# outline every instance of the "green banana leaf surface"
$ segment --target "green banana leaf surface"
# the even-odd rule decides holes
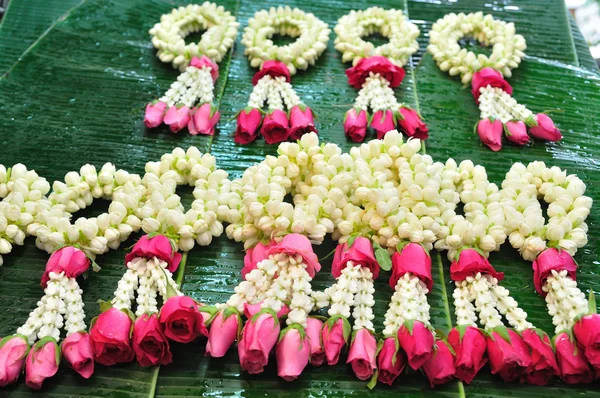
[[[376,5],[404,10],[421,31],[420,50],[406,67],[407,74],[397,93],[398,99],[418,109],[431,129],[426,151],[436,160],[468,159],[487,168],[490,179],[499,184],[513,162],[541,160],[579,175],[588,185],[587,195],[600,200],[600,146],[598,142],[600,98],[600,74],[562,0],[516,1],[438,0],[385,0],[359,3],[340,0],[262,1],[221,0],[217,2],[237,16],[242,28],[258,9],[288,4],[313,13],[334,28],[337,19],[354,8]],[[175,148],[193,145],[216,156],[218,165],[235,177],[277,149],[260,140],[243,147],[233,143],[234,115],[247,104],[253,72],[239,42],[220,64],[220,74],[215,93],[222,117],[217,132],[213,137],[171,134],[166,127],[147,131],[143,123],[143,106],[166,90],[179,73],[157,59],[147,31],[166,13],[185,2],[150,0],[12,0],[0,28],[0,158],[2,165],[23,163],[51,181],[63,179],[66,173],[90,162],[98,168],[107,161],[135,173],[144,174],[144,164]],[[0,390],[1,397],[141,397],[228,396],[331,397],[354,396],[393,397],[409,396],[472,397],[512,396],[517,397],[600,396],[598,384],[571,386],[555,381],[545,388],[504,383],[484,368],[470,386],[456,381],[432,390],[422,373],[411,371],[401,376],[392,387],[379,385],[370,392],[342,361],[334,367],[308,367],[298,380],[290,384],[277,377],[274,359],[263,374],[251,376],[242,372],[234,348],[223,359],[205,357],[203,339],[188,345],[173,345],[173,365],[141,369],[136,363],[111,367],[97,366],[92,379],[84,380],[63,364],[55,377],[46,381],[41,392],[30,391],[23,382]],[[446,13],[482,11],[513,23],[528,42],[527,56],[510,80],[515,98],[536,112],[556,110],[552,116],[565,138],[559,143],[536,142],[525,147],[506,145],[499,154],[482,147],[472,128],[480,115],[469,88],[439,70],[426,50],[430,26]],[[345,138],[342,127],[344,112],[351,107],[357,92],[347,84],[344,72],[347,67],[333,47],[333,30],[328,48],[314,67],[293,77],[292,82],[300,97],[316,112],[320,138],[348,149],[355,144]],[[207,247],[194,247],[177,276],[185,293],[207,304],[225,301],[240,281],[244,247],[222,236]],[[0,336],[12,334],[25,320],[43,293],[39,283],[48,255],[36,248],[32,237],[23,247],[16,247],[0,269]],[[497,269],[506,273],[503,283],[529,315],[529,320],[552,335],[553,327],[543,299],[534,292],[531,266],[506,244],[489,258]],[[88,323],[99,311],[97,299],[110,299],[123,272],[126,244],[96,259],[102,269],[82,282]],[[447,332],[454,322],[452,290],[445,253],[432,253],[435,286],[429,296],[433,327]],[[575,256],[580,265],[578,280],[582,289],[600,291],[600,262],[597,258],[600,212],[596,206],[588,219],[590,243]],[[376,326],[380,332],[392,289],[387,284],[388,275],[383,272],[376,284]],[[312,286],[320,290],[332,283],[329,258]],[[75,216],[92,216],[108,209],[108,202],[98,201]],[[328,240],[315,251],[322,258],[335,247]],[[180,189],[184,203],[191,203],[191,189]]]

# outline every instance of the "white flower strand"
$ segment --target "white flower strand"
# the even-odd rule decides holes
[[[211,67],[205,66],[199,69],[192,66],[188,66],[185,72],[178,76],[177,82],[172,83],[171,87],[160,100],[166,103],[169,107],[174,105],[181,104],[189,108],[197,104],[212,103],[214,96],[213,92],[214,85],[211,73]]]
[[[487,86],[480,89],[479,104],[481,120],[491,118],[498,119],[505,123],[512,120],[520,120],[522,121],[533,120],[533,113],[523,105],[518,103],[512,96],[501,89],[496,87]]]
[[[310,283],[312,279],[306,270],[307,265],[299,254],[294,257],[290,257],[290,273],[292,280],[291,291],[291,298],[289,306],[290,311],[286,321],[287,325],[298,324],[306,328],[308,315],[313,309],[313,302],[311,298],[312,289]]]
[[[471,295],[475,297],[475,306],[476,310],[479,314],[479,319],[481,324],[486,330],[490,330],[496,327],[503,325],[501,316],[497,309],[498,301],[491,291],[491,283],[485,275],[478,274],[474,277],[467,277],[467,281],[470,285]]]
[[[119,281],[116,291],[114,293],[114,297],[111,303],[113,307],[120,310],[124,309],[131,310],[132,306],[132,301],[135,297],[135,291],[138,286],[138,275],[136,269],[132,267],[137,267],[138,263],[145,262],[145,259],[137,258],[128,263],[128,269]]]
[[[366,110],[369,106],[374,113],[381,110],[385,111],[389,109],[396,110],[398,109],[400,105],[397,101],[394,92],[390,87],[390,82],[378,74],[371,73],[365,81],[355,101],[355,107]]]
[[[500,313],[505,317],[507,321],[517,332],[521,332],[527,329],[533,328],[533,324],[527,321],[527,315],[525,311],[519,307],[517,301],[509,296],[510,292],[504,287],[499,285],[497,279],[488,275],[487,277],[491,285],[491,293],[495,296],[497,304],[496,307]]]
[[[78,284],[75,278],[66,278],[66,295],[64,301],[66,306],[65,323],[65,328],[67,336],[77,332],[86,330],[84,307],[85,306],[82,299],[82,295],[83,291]]]
[[[552,316],[556,334],[566,330],[570,330],[574,324],[574,318],[587,312],[588,307],[588,303],[583,292],[577,287],[577,282],[569,277],[567,271],[563,270],[559,272],[553,270],[551,275],[546,280],[546,284],[541,288],[547,293],[546,298],[548,313]]]
[[[157,289],[153,278],[152,277],[152,272],[148,267],[145,273],[139,277],[139,285],[137,291],[137,296],[136,300],[137,304],[135,315],[139,317],[146,313],[152,314],[158,312],[158,305],[156,297],[157,295]]]
[[[238,311],[243,312],[245,303],[253,304],[257,302],[257,298],[259,299],[263,298],[266,292],[271,288],[273,279],[279,270],[278,261],[282,258],[280,254],[269,256],[269,258],[261,261],[257,264],[257,268],[246,274],[246,280],[242,282],[234,288],[234,293],[226,302],[227,307],[235,307]]]
[[[260,79],[254,87],[250,95],[247,105],[249,107],[257,109],[262,109],[264,105],[267,98],[269,88],[271,84],[272,78],[270,75],[265,75]]]
[[[193,85],[194,78],[193,76],[198,69],[190,66],[182,73],[178,76],[176,81],[172,83],[168,90],[160,97],[159,101],[163,102],[169,107],[173,106],[181,102],[181,98],[188,92],[188,89],[192,83]]]
[[[354,297],[358,290],[358,281],[361,276],[360,269],[360,265],[354,266],[352,262],[348,262],[347,267],[342,270],[341,274],[336,283],[338,289],[332,289],[330,299],[331,305],[328,311],[329,316],[340,315],[349,318],[351,314],[350,310],[355,304]]]
[[[170,285],[178,296],[183,296],[184,294],[180,291],[180,287],[175,281],[172,274],[166,267],[166,263],[156,258],[149,260],[155,262],[155,266],[149,268],[152,278],[154,282],[153,286],[157,292],[162,297],[164,301],[168,299],[167,284]]]
[[[374,326],[372,320],[374,319],[373,308],[375,302],[373,294],[375,292],[372,272],[367,268],[361,267],[359,271],[360,275],[357,282],[357,292],[354,296],[354,309],[352,315],[354,321],[353,330],[365,329],[375,332]]]
[[[397,283],[384,319],[384,336],[389,337],[395,336],[400,328],[406,321],[413,320],[422,322],[425,326],[430,326],[430,308],[426,296],[428,292],[426,285],[415,276],[410,273],[407,273],[398,279]]]
[[[299,97],[296,93],[292,86],[289,82],[286,82],[284,77],[276,77],[276,82],[279,86],[279,91],[284,103],[285,103],[287,109],[290,110],[295,106],[301,104],[301,101]]]
[[[280,79],[283,79],[283,77],[278,77],[271,80],[267,92],[267,101],[269,110],[284,110],[284,104],[281,91]]]
[[[476,326],[477,317],[473,303],[469,291],[469,283],[465,280],[461,281],[456,281],[453,293],[455,312],[457,321],[457,325],[472,326]]]

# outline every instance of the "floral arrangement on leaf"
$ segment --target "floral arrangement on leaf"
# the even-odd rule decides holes
[[[207,335],[207,355],[222,357],[236,342],[242,368],[252,374],[262,372],[274,350],[279,375],[286,380],[298,378],[306,367],[337,363],[349,345],[347,359],[358,379],[393,384],[406,366],[424,371],[433,387],[456,378],[469,383],[486,362],[502,379],[543,385],[556,374],[569,383],[592,381],[597,364],[595,323],[597,316],[586,309],[588,304],[574,281],[575,264],[570,255],[587,242],[585,220],[592,205],[581,179],[535,161],[526,167],[515,163],[500,188],[488,181],[486,169],[469,161],[434,162],[431,156],[420,153],[421,140],[409,138],[405,143],[399,131],[390,131],[380,140],[372,140],[344,153],[336,144],[320,144],[316,133],[304,134],[297,143],[281,142],[276,154],[245,170],[240,178],[230,180],[226,172],[216,167],[215,158],[192,147],[185,151],[179,148],[146,165],[144,178],[105,166],[99,174],[90,166],[82,167],[80,174],[70,172],[48,197],[49,184],[19,164],[5,172],[0,183],[2,219],[31,221],[22,233],[36,236],[39,247],[55,251],[47,265],[46,296],[16,336],[9,336],[0,343],[0,366],[11,370],[0,380],[3,386],[17,381],[24,365],[31,385],[36,388],[57,369],[58,340],[62,326],[72,341],[69,360],[83,376],[90,374],[94,361],[106,365],[136,360],[143,366],[170,363],[169,341],[187,343]],[[178,251],[189,251],[197,244],[205,246],[225,231],[229,238],[243,243],[247,251],[242,270],[243,280],[225,303],[198,303],[183,295],[172,273],[183,260]],[[146,234],[126,257],[126,269],[111,301],[102,304],[102,312],[86,333],[75,278],[91,264],[87,257],[107,251],[140,227]],[[545,296],[557,332],[555,352],[550,338],[527,321],[527,315],[500,282],[504,275],[493,268],[487,257],[508,239],[528,260],[534,260],[534,283]],[[430,252],[447,249],[455,288],[456,325],[447,336],[431,329],[427,295],[433,287]],[[328,233],[337,241],[332,270],[336,283],[322,291],[315,291],[310,284],[321,267],[311,245],[321,243]],[[388,270],[393,291],[380,337],[373,312],[374,280]],[[94,197],[113,198],[107,214],[70,223],[71,213],[89,204]],[[182,183],[194,186],[194,203],[185,211],[175,189]],[[36,205],[21,206],[18,218],[13,206],[30,186],[38,187],[25,197]],[[541,194],[548,203],[550,220],[545,226],[538,199]],[[328,319],[314,314],[326,308]],[[28,355],[33,356],[31,371],[26,366]],[[41,340],[29,351],[30,342]],[[461,203],[465,214],[457,214]]]
[[[242,41],[251,66],[260,69],[252,79],[253,89],[246,107],[238,112],[237,125],[234,139],[237,144],[249,144],[261,134],[267,144],[274,144],[289,140],[297,140],[303,135],[310,132],[317,132],[314,122],[313,110],[302,102],[290,83],[291,77],[299,70],[305,70],[314,65],[316,61],[326,48],[330,32],[328,25],[310,13],[306,13],[298,8],[280,7],[267,10],[260,10],[250,19],[242,37]],[[276,34],[289,36],[297,40],[287,45],[279,46],[274,44],[272,38]]]
[[[523,36],[516,33],[514,24],[495,19],[491,16],[479,12],[467,14],[448,14],[434,23],[431,30],[428,50],[441,70],[453,76],[460,75],[463,84],[471,83],[473,96],[480,109],[480,120],[476,125],[475,129],[481,141],[493,151],[499,151],[502,147],[503,134],[513,144],[521,146],[525,145],[530,141],[530,137],[545,141],[558,141],[562,139],[562,135],[549,116],[544,113],[535,115],[526,107],[515,100],[512,96],[512,88],[504,77],[510,78],[512,74],[511,70],[518,67],[525,55],[526,42]],[[484,46],[491,47],[492,55],[476,54],[460,46],[459,41],[466,37],[472,37]]]
[[[339,19],[335,29],[336,34],[335,49],[342,53],[342,62],[352,62],[353,66],[346,70],[349,85],[360,90],[352,108],[346,112],[344,120],[344,131],[352,141],[361,142],[365,140],[369,126],[375,131],[378,139],[382,138],[384,134],[397,128],[409,136],[424,140],[428,138],[428,128],[417,111],[406,104],[397,102],[393,89],[400,85],[405,75],[403,67],[409,60],[410,56],[419,49],[417,38],[420,32],[416,25],[408,21],[402,11],[393,9],[386,10],[379,7],[372,7],[365,10],[353,11]],[[389,39],[388,43],[377,47],[362,38],[377,32]]]
[[[174,134],[187,127],[190,134],[214,135],[214,129],[221,116],[214,104],[214,87],[219,75],[218,64],[233,45],[236,37],[239,24],[233,16],[221,6],[206,1],[201,5],[193,4],[174,9],[171,13],[161,16],[161,20],[149,32],[152,36],[152,44],[157,50],[157,56],[162,62],[169,63],[182,72],[162,97],[146,105],[144,123],[149,128],[154,128],[166,123]],[[198,43],[185,44],[185,37],[192,33],[205,31]]]

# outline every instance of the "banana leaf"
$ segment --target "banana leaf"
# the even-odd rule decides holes
[[[218,165],[237,177],[249,166],[277,150],[261,141],[243,147],[233,144],[234,114],[244,107],[250,93],[252,73],[239,42],[221,64],[216,96],[223,117],[215,137],[173,135],[165,128],[146,130],[142,121],[144,105],[167,89],[179,73],[157,59],[146,31],[165,13],[182,2],[152,0],[12,1],[0,29],[1,73],[7,72],[0,80],[0,163],[7,165],[22,162],[52,182],[88,162],[98,167],[107,161],[135,173],[143,173],[145,161],[154,160],[177,146],[195,146],[217,157]],[[491,180],[499,184],[512,162],[540,160],[578,174],[588,185],[588,196],[599,198],[600,147],[596,139],[600,124],[597,114],[600,104],[600,75],[561,0],[526,2],[500,1],[489,3],[472,0],[448,1],[381,1],[376,5],[403,9],[421,30],[421,49],[406,68],[408,74],[397,92],[398,99],[418,108],[430,126],[431,137],[427,142],[427,152],[439,161],[453,156],[456,160],[471,159],[487,168]],[[99,366],[91,379],[85,381],[65,366],[36,393],[28,389],[23,382],[0,390],[0,396],[91,397],[263,396],[273,394],[292,397],[305,396],[526,396],[595,395],[599,385],[569,386],[557,381],[544,388],[503,383],[485,368],[470,386],[456,381],[432,390],[423,374],[412,371],[398,379],[393,387],[379,386],[369,392],[345,364],[320,368],[309,367],[299,379],[291,384],[277,378],[274,360],[262,375],[250,376],[241,371],[235,350],[219,360],[204,356],[204,340],[187,345],[173,345],[174,361],[170,366],[142,368],[135,364],[107,367]],[[489,152],[472,132],[479,113],[468,88],[439,70],[425,49],[431,24],[445,13],[481,11],[514,23],[528,41],[527,57],[510,80],[515,98],[535,111],[559,110],[551,115],[563,132],[564,141],[554,144],[536,143],[524,148],[507,145],[500,153]],[[352,104],[357,92],[346,83],[343,63],[333,47],[333,32],[329,47],[314,67],[293,77],[292,82],[302,100],[316,111],[321,140],[339,144],[347,151],[353,144],[344,137],[342,126],[343,114]],[[222,236],[207,247],[195,247],[177,276],[186,293],[207,304],[225,301],[241,278],[243,247]],[[39,282],[48,255],[37,249],[31,237],[24,246],[15,248],[0,269],[0,336],[10,334],[22,324],[42,293]],[[529,321],[551,333],[553,328],[543,300],[533,290],[531,266],[506,244],[500,252],[492,254],[491,262],[508,276],[503,283],[529,314]],[[103,269],[82,282],[88,323],[99,311],[96,299],[110,299],[124,268],[125,245],[96,259]],[[429,296],[433,326],[448,331],[454,321],[452,291],[445,254],[433,254],[434,289]],[[582,289],[600,290],[600,263],[597,258],[600,213],[595,208],[589,218],[589,244],[575,256],[581,266],[578,276]],[[333,28],[337,19],[354,8],[369,6],[339,0],[324,2],[312,0],[282,2],[316,14]],[[248,2],[224,0],[218,2],[237,15],[242,28],[257,9],[281,5],[281,1]],[[380,329],[391,293],[384,273],[376,283],[376,328]],[[313,287],[321,290],[332,282],[328,258]],[[99,201],[76,216],[92,216],[107,209],[108,202]],[[315,250],[321,258],[331,251],[335,243],[327,241]],[[191,190],[180,189],[185,204],[191,201]]]

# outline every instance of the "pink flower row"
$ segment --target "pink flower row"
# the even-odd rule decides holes
[[[312,110],[307,106],[300,104],[292,107],[289,114],[282,110],[271,110],[265,115],[262,110],[255,108],[247,108],[240,111],[237,117],[237,125],[234,139],[237,144],[247,144],[255,140],[261,134],[267,144],[275,144],[289,140],[298,140],[303,135],[310,132],[317,132],[314,123],[314,116]]]
[[[387,132],[397,128],[403,132],[409,137],[417,138],[424,140],[428,138],[428,127],[422,120],[419,114],[413,109],[406,106],[402,106],[397,111],[387,110],[380,110],[375,112],[370,118],[366,110],[353,108],[346,112],[344,123],[344,130],[346,135],[355,142],[362,142],[366,138],[367,132],[367,127],[371,127],[376,133],[378,139],[382,139]]]

